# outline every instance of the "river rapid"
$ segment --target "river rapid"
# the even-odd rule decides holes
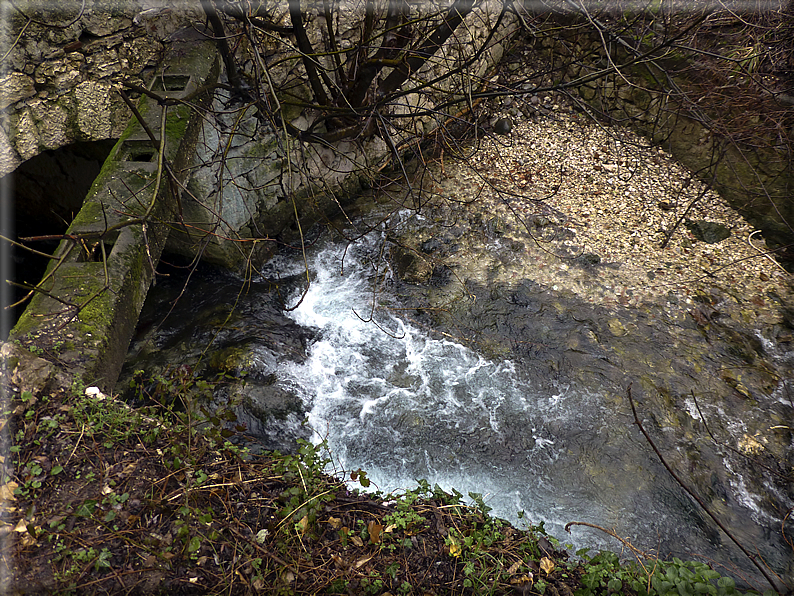
[[[326,443],[338,474],[364,469],[376,488],[385,492],[413,488],[421,478],[450,491],[481,494],[493,513],[516,524],[540,522],[565,545],[621,550],[611,532],[650,554],[702,559],[764,592],[757,570],[667,471],[635,422],[628,397],[631,390],[641,423],[670,467],[747,550],[759,553],[770,569],[790,583],[794,580],[791,509],[794,505],[794,318],[791,277],[763,251],[763,239],[730,206],[659,149],[626,130],[606,130],[553,103],[554,117],[519,123],[509,137],[484,139],[476,151],[421,168],[410,186],[362,194],[337,221],[307,231],[306,251],[285,247],[255,275],[243,277],[202,267],[188,276],[174,271],[150,292],[120,385],[125,388],[137,369],[150,376],[186,367],[208,381],[223,375],[212,400],[219,406],[232,405],[253,449],[293,450],[297,438]],[[564,531],[569,521],[597,525],[604,530],[581,526]]]

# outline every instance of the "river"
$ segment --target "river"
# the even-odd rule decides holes
[[[478,294],[475,321],[510,319],[513,327],[503,333],[506,346],[518,337],[543,336],[535,350],[513,349],[503,358],[476,348],[478,343],[455,341],[452,326],[435,326],[410,306],[413,299],[381,258],[384,233],[378,232],[356,244],[327,237],[307,252],[311,283],[307,289],[300,250],[272,260],[242,298],[236,297],[242,280],[212,270],[194,280],[196,303],[186,303],[154,333],[161,351],[147,352],[150,362],[184,362],[197,355],[220,328],[214,344],[221,361],[234,354],[235,366],[248,372],[243,418],[266,446],[283,448],[299,436],[327,442],[335,472],[363,469],[378,489],[388,493],[414,487],[419,479],[465,494],[480,493],[496,515],[517,524],[543,522],[551,534],[572,546],[617,549],[621,546],[602,532],[575,527],[570,535],[562,529],[570,520],[600,525],[649,552],[715,561],[740,577],[755,578],[749,563],[668,475],[633,423],[626,398],[627,383],[634,382],[643,408],[657,408],[659,402],[644,395],[642,381],[631,368],[660,368],[670,352],[657,344],[665,331],[659,323],[632,339],[645,347],[646,360],[617,371],[604,345],[585,350],[569,338],[588,336],[581,319],[590,320],[598,336],[626,342],[596,326],[603,313],[529,284],[488,289],[492,304]],[[792,500],[766,479],[743,482],[742,471],[722,448],[710,446],[693,401],[686,402],[686,375],[666,383],[678,397],[673,414],[647,410],[640,416],[677,463],[697,468],[709,485],[706,499],[743,541],[760,550],[776,571],[791,575],[791,551],[776,527],[775,508]],[[791,402],[782,391],[785,382],[754,409],[762,422],[790,411]],[[744,407],[738,414],[723,410],[720,428],[731,427],[740,439],[753,425]],[[176,280],[152,291],[148,312],[161,312],[159,305],[173,296]],[[131,368],[147,368],[141,359],[143,337],[133,346]],[[284,348],[283,338],[275,341],[270,331],[276,328],[299,341]],[[220,313],[235,302],[236,316],[229,322]],[[626,313],[621,324],[629,327],[637,314]],[[718,406],[704,400],[700,405],[706,413]],[[776,495],[758,492],[764,481]],[[529,314],[533,331],[519,322]],[[278,417],[266,413],[274,408],[283,410]],[[550,353],[559,364],[549,368]]]

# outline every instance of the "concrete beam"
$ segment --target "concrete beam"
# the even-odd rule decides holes
[[[115,384],[168,234],[178,210],[172,184],[163,171],[158,179],[158,152],[137,119],[133,118],[111,153],[55,254],[38,291],[10,335],[9,343],[54,363],[58,378],[80,376],[84,382],[108,390]],[[150,87],[155,93],[176,99],[184,98],[217,81],[220,68],[215,46],[209,41],[174,43]],[[194,159],[197,140],[202,123],[202,109],[211,102],[211,93],[205,93],[184,104],[170,105],[166,109],[164,153],[172,165],[179,185],[184,183]],[[136,107],[159,143],[163,107],[145,94]]]

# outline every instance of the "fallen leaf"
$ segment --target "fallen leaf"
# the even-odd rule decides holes
[[[375,544],[379,544],[381,540],[380,536],[383,526],[377,522],[373,521],[370,521],[367,527],[370,539],[370,543]]]
[[[308,516],[304,516],[300,521],[296,523],[296,527],[302,537],[307,531],[309,523]]]
[[[553,571],[555,566],[553,561],[547,557],[543,557],[540,562],[540,568],[548,575]]]
[[[522,586],[527,585],[533,582],[533,577],[531,573],[529,574],[525,574],[511,579],[510,582],[511,585]]]
[[[508,568],[507,573],[512,575],[516,573],[520,567],[522,563],[521,561],[516,561],[515,563]]]
[[[354,544],[355,545],[361,547],[363,546],[363,541],[360,536],[356,535],[352,535],[354,536],[351,536],[351,540]]]
[[[454,557],[460,557],[462,551],[460,546],[458,542],[454,538],[450,538],[449,547],[449,554]]]
[[[37,541],[31,534],[26,533],[21,536],[21,545],[24,547],[29,547],[38,545]]]
[[[341,528],[342,522],[341,518],[331,517],[328,520],[328,522],[332,528],[337,529]]]
[[[359,569],[361,567],[369,561],[375,556],[371,555],[367,557],[363,557],[355,562],[353,566],[355,569]]]
[[[0,501],[7,501],[15,500],[15,496],[14,492],[19,486],[17,482],[11,481],[1,486],[0,487]]]
[[[14,531],[20,533],[25,533],[28,531],[26,522],[24,519],[20,519],[20,520],[16,526],[15,525]]]

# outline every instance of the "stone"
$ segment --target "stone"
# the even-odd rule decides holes
[[[725,225],[714,222],[699,220],[694,221],[690,220],[685,220],[685,225],[697,240],[711,244],[720,242],[730,237],[731,233],[731,229]]]
[[[513,125],[512,119],[508,117],[504,117],[497,119],[493,126],[494,132],[499,135],[508,135],[512,131]]]
[[[10,105],[32,96],[36,94],[33,79],[25,74],[17,72],[11,72],[0,77],[0,110],[4,109]]]
[[[29,391],[35,395],[40,395],[49,389],[52,385],[68,386],[64,374],[55,365],[12,342],[0,343],[0,368],[3,372],[3,376],[9,380],[19,391]]]
[[[85,81],[76,87],[74,93],[79,130],[86,139],[94,140],[110,138],[113,130],[112,115],[110,98],[111,90],[110,83],[104,82]]]

